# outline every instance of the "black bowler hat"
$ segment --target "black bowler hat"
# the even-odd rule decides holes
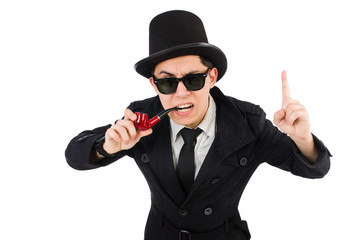
[[[176,57],[187,55],[199,55],[211,61],[218,70],[218,80],[220,80],[225,73],[227,68],[227,60],[225,54],[217,47],[211,44],[209,44],[203,24],[200,18],[194,14],[189,12],[178,10],[169,11],[156,16],[150,23],[149,30],[149,56],[136,63],[134,67],[138,73],[147,78],[151,77],[151,71],[160,62]]]

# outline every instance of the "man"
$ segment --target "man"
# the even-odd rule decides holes
[[[150,22],[150,55],[135,65],[136,71],[148,79],[156,93],[156,97],[134,102],[124,111],[124,118],[114,124],[81,133],[70,142],[66,151],[66,158],[69,165],[76,169],[91,169],[107,165],[125,156],[133,157],[149,184],[152,198],[152,204],[145,231],[145,239],[188,240],[251,239],[247,223],[240,218],[238,211],[239,200],[248,181],[259,165],[265,162],[299,176],[310,178],[321,178],[328,172],[330,164],[330,155],[324,144],[310,132],[308,113],[300,103],[290,97],[286,73],[282,72],[282,82],[283,94],[282,109],[275,113],[274,122],[284,133],[280,131],[265,119],[265,114],[261,108],[253,104],[225,96],[215,85],[225,74],[227,66],[226,57],[220,49],[208,42],[202,22],[196,15],[183,11],[170,11],[157,16]],[[168,113],[167,119],[162,120],[151,129],[143,130],[136,130],[134,122],[137,118],[136,112],[143,112],[155,117],[162,109],[178,108]]]

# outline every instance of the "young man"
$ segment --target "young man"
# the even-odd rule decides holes
[[[227,67],[226,57],[221,50],[208,42],[202,22],[196,15],[183,11],[170,11],[157,16],[150,22],[150,56],[136,63],[135,70],[147,78],[158,96],[134,102],[125,110],[124,118],[114,124],[81,133],[70,142],[66,151],[66,158],[69,165],[76,169],[91,169],[107,165],[127,155],[135,160],[148,182],[152,196],[152,204],[145,232],[145,239],[188,240],[251,239],[247,223],[240,218],[238,211],[239,200],[247,183],[258,166],[265,162],[299,176],[310,178],[321,178],[328,172],[330,164],[330,155],[324,144],[310,132],[308,113],[300,103],[290,97],[286,73],[282,72],[282,82],[283,94],[282,109],[275,113],[274,122],[284,133],[280,131],[267,120],[262,109],[253,104],[225,96],[215,85],[223,76]],[[162,120],[151,129],[139,131],[135,127],[134,123],[137,119],[135,112],[143,112],[153,117],[163,109],[178,108],[168,114],[167,119]]]

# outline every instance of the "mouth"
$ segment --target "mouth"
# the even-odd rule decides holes
[[[193,108],[193,104],[187,104],[183,105],[177,106],[177,111],[180,112],[185,112],[191,110]]]

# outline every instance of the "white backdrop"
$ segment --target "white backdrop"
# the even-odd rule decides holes
[[[362,239],[361,226],[361,157],[359,152],[361,131],[361,96],[362,64],[361,5],[356,1],[311,0],[299,1],[268,0],[223,2],[219,1],[119,1],[97,0],[29,1],[5,0],[0,2],[0,102],[1,106],[0,227],[0,239],[143,239],[143,232],[150,204],[149,190],[146,182],[132,159],[125,158],[105,168],[89,171],[75,171],[66,164],[64,151],[69,141],[81,131],[110,123],[122,116],[124,110],[131,101],[153,96],[154,92],[147,81],[133,70],[134,63],[148,55],[148,23],[156,15],[166,10],[181,9],[192,11],[201,17],[205,25],[209,42],[221,48],[228,57],[229,67],[223,79],[217,84],[226,94],[261,105],[270,119],[281,104],[281,70],[287,70],[292,97],[301,101],[308,109],[312,123],[312,130],[327,145],[334,156],[329,174],[322,180],[303,179],[267,165],[262,165],[254,175],[245,191],[240,203],[241,216],[248,221],[253,239],[315,239]]]

